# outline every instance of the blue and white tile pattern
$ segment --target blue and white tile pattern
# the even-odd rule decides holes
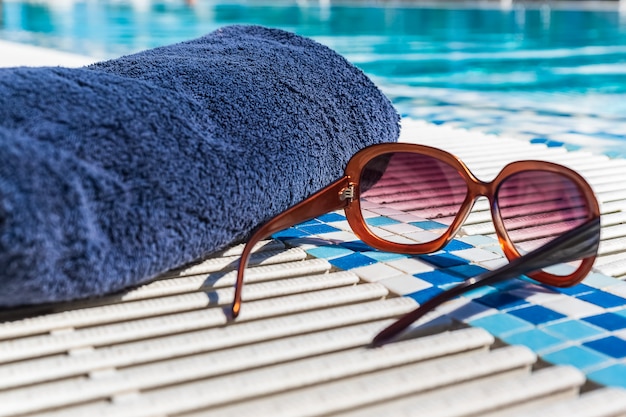
[[[507,343],[525,345],[534,351],[544,360],[554,364],[571,365],[583,371],[591,381],[604,385],[626,387],[626,283],[623,276],[612,276],[601,271],[626,258],[626,252],[622,250],[613,251],[604,256],[601,250],[597,268],[582,284],[569,288],[554,288],[537,284],[529,279],[521,278],[469,293],[439,308],[447,315],[470,325],[483,328]],[[362,243],[351,230],[342,212],[328,214],[281,232],[277,236],[288,244],[303,247],[310,256],[326,259],[336,268],[353,271],[364,281],[381,283],[393,292],[422,303],[433,296],[486,269],[493,269],[506,261],[493,235],[465,235],[454,240],[443,250],[433,254],[414,256],[380,252]],[[580,169],[594,187],[603,177],[593,173],[613,164],[618,167],[623,165],[623,161],[583,153],[567,152],[562,148],[492,136],[455,128],[442,129],[409,120],[404,122],[402,140],[444,147],[460,155],[477,174],[492,175],[500,169],[493,165],[504,165],[508,159],[549,159]],[[605,219],[620,217],[625,198],[613,198],[597,191]],[[611,227],[613,239],[626,235],[626,225],[603,219],[604,229]],[[489,149],[491,155],[501,155],[496,164],[481,162],[481,152],[475,149]],[[380,227],[394,222],[381,217],[374,220]],[[612,242],[603,230],[603,249]]]

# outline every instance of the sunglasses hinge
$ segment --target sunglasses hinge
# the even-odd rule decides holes
[[[341,201],[343,201],[347,200],[351,203],[354,198],[355,194],[355,188],[354,184],[350,184],[349,186],[343,189],[340,193],[339,197]]]

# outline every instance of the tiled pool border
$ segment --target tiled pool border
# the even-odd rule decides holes
[[[483,328],[506,343],[526,345],[545,361],[553,364],[574,366],[586,374],[589,380],[599,384],[626,388],[626,282],[595,270],[582,283],[570,288],[557,288],[540,285],[527,278],[510,280],[496,286],[479,289],[454,300],[441,308],[446,315],[469,325]],[[342,212],[334,212],[308,221],[276,234],[275,237],[292,246],[300,246],[311,256],[328,260],[336,268],[354,272],[364,281],[381,283],[396,294],[411,298],[421,303],[434,295],[483,270],[493,268],[505,261],[495,238],[483,235],[466,236],[455,239],[444,249],[434,254],[413,256],[381,252],[373,249],[361,242],[351,230]]]

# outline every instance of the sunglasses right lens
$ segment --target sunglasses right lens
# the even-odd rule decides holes
[[[501,217],[510,240],[521,254],[528,252],[579,226],[590,218],[590,209],[589,204],[582,191],[573,180],[566,176],[555,172],[537,170],[520,172],[505,179],[500,186],[496,195]]]
[[[412,245],[431,242],[444,234],[458,212],[468,192],[466,181],[456,169],[439,159],[417,153],[397,152],[379,155],[368,162],[362,171],[359,183],[360,189],[360,203],[363,217],[370,231],[375,235],[387,241]]]

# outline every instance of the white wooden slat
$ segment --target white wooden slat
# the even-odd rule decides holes
[[[0,362],[5,362],[58,353],[74,349],[107,345],[173,333],[225,325],[229,320],[227,314],[221,308],[207,308],[188,312],[141,319],[74,330],[53,333],[49,335],[34,336],[0,342]],[[380,299],[388,294],[386,288],[379,284],[372,283],[293,295],[245,303],[237,320],[239,322],[310,310],[319,309],[368,300]]]
[[[623,252],[626,252],[626,237],[620,237],[622,238],[606,239],[601,240],[598,252],[599,255],[603,255],[610,254],[619,253],[623,255],[626,260],[626,254]]]
[[[155,281],[127,292],[120,297],[124,301],[135,300],[201,290],[233,286],[236,279],[236,270],[226,272],[217,272],[206,274],[188,275]],[[300,248],[295,248],[292,253],[296,255],[293,259],[284,259],[279,263],[247,268],[245,272],[245,283],[251,283],[307,274],[320,273],[328,270],[332,267],[326,260],[318,259],[302,260],[302,254],[306,253]],[[292,262],[300,259],[302,262]]]
[[[123,293],[100,297],[96,299],[81,300],[65,303],[49,305],[43,307],[37,306],[14,309],[0,313],[0,319],[9,322],[18,318],[40,315],[42,311],[46,312],[62,312],[101,305],[108,305],[126,301],[130,301],[203,290],[207,290],[233,286],[236,279],[236,272],[230,268],[225,268],[229,271],[221,271],[204,274],[200,274],[170,277],[166,279],[159,279]],[[269,263],[265,265],[246,268],[245,279],[247,283],[263,281],[301,275],[319,273],[330,270],[331,266],[326,260],[320,259],[303,260],[299,262],[291,262],[302,259],[306,256],[304,251],[298,248],[280,252],[277,258],[281,263]]]
[[[328,387],[327,395],[333,397],[325,399],[329,404],[342,396],[337,392],[340,386],[370,398],[375,392],[365,390],[367,386],[376,384],[381,389],[388,392],[393,389],[415,392],[444,386],[486,375],[514,370],[528,370],[535,357],[528,349],[520,347],[508,347],[491,351],[482,351],[450,355],[422,362],[427,358],[432,358],[438,347],[430,345],[427,349],[418,348],[418,344],[429,339],[423,338],[389,345],[375,349],[356,349],[292,362],[271,367],[253,370],[240,374],[233,374],[145,392],[138,397],[120,403],[112,402],[110,407],[97,407],[99,415],[130,416],[149,416],[158,413],[177,413],[221,404],[241,402],[245,399],[323,383],[320,387]],[[87,406],[75,410],[65,409],[67,416],[92,414]],[[224,415],[223,410],[217,410],[215,415]],[[425,375],[416,379],[415,375]],[[355,398],[351,394],[345,398]]]
[[[178,270],[163,274],[161,278],[168,278],[174,276],[183,276],[203,274],[225,270],[232,270],[237,267],[240,255],[238,250],[228,251],[226,256],[216,256],[206,259],[200,263]],[[260,265],[267,265],[303,259],[306,257],[306,253],[300,249],[294,248],[285,250],[272,250],[256,252],[251,254],[249,262],[249,266]]]
[[[607,223],[612,221],[617,216],[608,217],[611,215],[604,215],[600,218],[603,225],[601,232],[603,239],[609,239],[613,238],[626,237],[626,224],[619,223],[611,225]],[[619,212],[618,214],[626,216],[626,212]],[[620,221],[622,222],[626,221],[626,219]],[[604,222],[606,218],[606,224]]]
[[[543,407],[533,407],[522,412],[513,414],[507,413],[512,417],[524,417],[530,415],[534,417],[621,417],[626,416],[626,390],[618,388],[603,388],[585,393],[578,397],[547,406]]]
[[[101,347],[86,351],[78,355],[61,354],[40,358],[35,357],[25,361],[10,363],[0,366],[0,389],[4,389],[90,373],[95,370],[125,367],[183,356],[229,348],[279,338],[332,329],[391,318],[409,312],[417,306],[411,298],[392,298],[282,316],[249,322],[179,334],[167,335],[156,338]]]
[[[258,252],[271,251],[277,251],[285,248],[284,243],[279,240],[272,239],[261,241],[254,245],[252,249],[253,254]],[[242,253],[246,243],[241,243],[229,247],[225,249],[210,256],[210,258],[230,256],[240,256]],[[190,265],[182,268],[175,270],[179,272],[190,267]],[[196,265],[203,263],[200,261],[195,263]]]
[[[5,339],[53,331],[57,329],[77,328],[159,315],[169,314],[203,308],[230,304],[234,296],[234,290],[229,288],[206,292],[198,292],[136,301],[67,311],[34,317],[0,324],[0,339]],[[321,274],[245,285],[241,296],[244,301],[256,300],[304,292],[357,284],[359,279],[355,274],[348,272],[340,272],[329,274]]]
[[[533,355],[527,350],[517,347],[509,347],[492,351],[486,351],[453,356],[429,361],[424,363],[406,364],[372,373],[361,373],[356,376],[279,395],[268,401],[251,402],[250,406],[226,408],[219,408],[205,415],[225,416],[253,414],[256,415],[278,416],[299,415],[308,416],[329,414],[334,415],[337,411],[358,406],[364,403],[373,404],[389,398],[436,389],[489,375],[513,371],[527,372],[529,361],[533,361]],[[264,413],[263,405],[268,407],[268,414]],[[280,411],[275,410],[275,405],[280,405]]]
[[[582,373],[570,367],[551,367],[524,375],[507,378],[497,376],[470,382],[424,394],[397,400],[342,414],[337,414],[337,417],[364,417],[386,415],[402,417],[420,417],[424,416],[435,417],[457,417],[482,416],[496,417],[498,409],[509,409],[517,405],[531,403],[539,403],[543,405],[566,398],[573,398],[584,381],[584,377]],[[533,413],[526,413],[525,415],[536,415]]]
[[[626,228],[626,212],[622,211],[603,211],[604,208],[601,203],[600,208],[602,213],[601,218],[602,233],[608,238],[621,236],[624,231],[623,229]],[[615,228],[615,232],[610,231]],[[620,229],[622,229],[620,234]]]
[[[113,397],[124,393],[216,376],[229,373],[226,377],[245,379],[248,368],[280,364],[276,367],[293,367],[293,363],[283,363],[299,359],[312,362],[321,361],[317,355],[326,354],[327,359],[337,355],[337,361],[332,363],[334,368],[345,366],[345,358],[358,354],[335,351],[366,345],[370,340],[372,335],[390,321],[380,323],[372,323],[272,341],[215,352],[174,359],[164,362],[152,363],[97,375],[92,378],[77,378],[0,392],[0,410],[6,409],[13,413],[32,412],[96,399]],[[466,329],[453,336],[446,333],[430,337],[421,342],[408,343],[414,348],[408,353],[409,346],[402,344],[393,350],[397,352],[399,360],[411,361],[421,357],[420,351],[426,342],[431,350],[428,355],[438,354],[439,356],[487,347],[494,340],[488,333],[474,329]],[[352,363],[345,372],[351,372]],[[236,375],[231,372],[246,371]],[[272,368],[263,369],[266,374]]]
[[[594,265],[594,268],[609,276],[620,277],[626,274],[626,256],[622,252],[617,254],[610,254],[598,257]]]

